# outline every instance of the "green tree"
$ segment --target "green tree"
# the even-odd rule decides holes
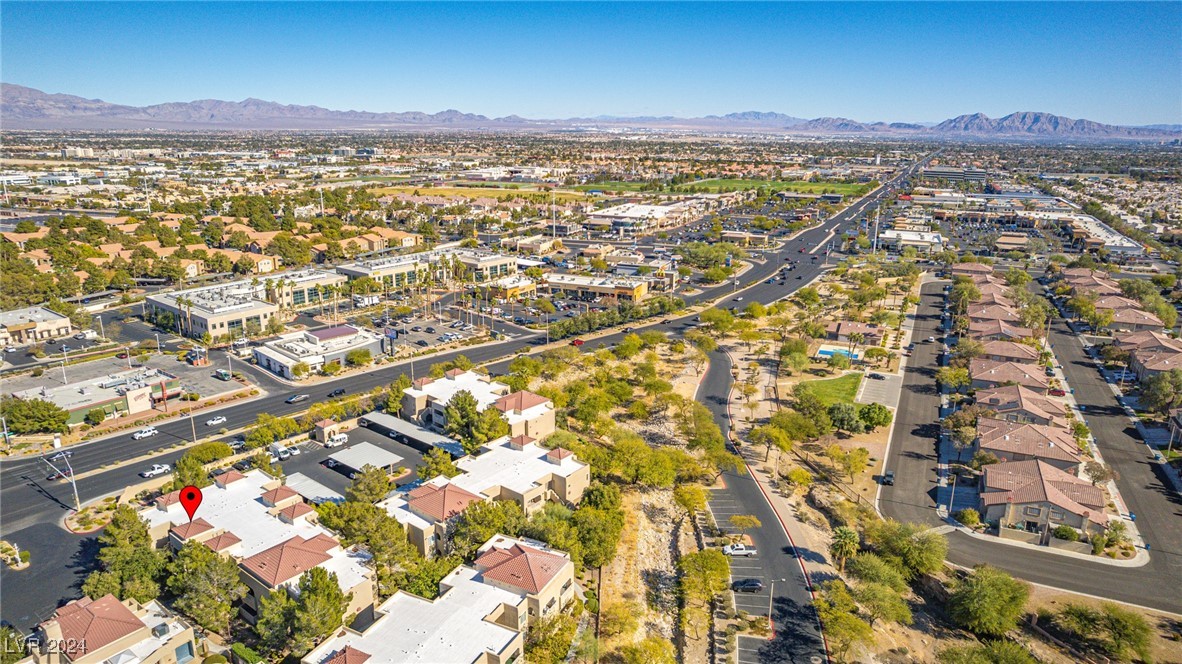
[[[347,608],[352,595],[341,590],[337,576],[321,567],[314,567],[301,575],[298,586],[298,596],[292,622],[291,650],[301,656],[311,649],[313,645],[341,626]]]
[[[891,423],[893,416],[892,410],[883,405],[878,403],[862,404],[858,410],[858,417],[864,424],[867,430],[872,431],[880,427],[886,426]]]
[[[639,626],[639,616],[644,608],[633,602],[623,601],[606,605],[601,610],[599,615],[600,627],[600,633],[604,636],[609,638],[621,635],[634,633]]]
[[[889,564],[872,552],[862,552],[854,556],[847,561],[848,572],[855,578],[863,582],[881,584],[889,587],[900,593],[906,592],[908,585],[906,580],[897,568]]]
[[[455,553],[465,559],[470,559],[477,549],[495,534],[514,536],[520,535],[527,522],[524,514],[516,502],[508,501],[482,501],[470,504],[456,520],[452,541],[452,548]]]
[[[854,614],[857,606],[846,585],[837,579],[823,583],[821,587],[821,596],[816,599],[814,603],[826,637],[830,644],[833,654],[839,662],[843,662],[856,644],[873,644],[873,631],[871,625]]]
[[[125,504],[117,507],[110,522],[98,538],[99,549],[98,553],[99,569],[91,573],[82,587],[83,593],[95,600],[109,593],[121,599],[133,599],[144,602],[154,599],[160,595],[159,577],[164,570],[166,561],[163,553],[157,550],[148,532],[147,523],[143,521],[133,507]]]
[[[450,478],[461,474],[450,454],[441,448],[435,448],[423,456],[423,464],[417,469],[418,477],[423,480],[431,479],[440,475]]]
[[[862,433],[865,428],[865,423],[859,416],[858,407],[851,403],[834,403],[829,408],[829,418],[835,428],[839,430],[846,431],[852,434]]]
[[[589,567],[598,568],[610,563],[614,558],[624,526],[624,515],[618,506],[614,508],[599,508],[585,505],[574,512],[572,520],[582,543],[584,564]]]
[[[983,636],[1000,637],[1016,626],[1023,613],[1029,594],[1029,587],[1024,583],[1015,579],[1005,572],[986,565],[979,565],[968,577],[958,584],[949,601],[949,614],[957,624]]]
[[[708,492],[706,488],[698,484],[682,484],[675,487],[673,491],[673,498],[675,503],[683,512],[683,516],[692,516],[706,507],[708,496]]]
[[[356,367],[359,366],[366,366],[372,362],[372,353],[367,349],[357,349],[347,353],[345,359],[347,365]]]
[[[725,334],[731,330],[735,323],[734,317],[728,310],[713,308],[702,312],[699,317],[700,321],[711,329],[715,334]]]
[[[837,563],[839,572],[844,572],[846,560],[855,555],[860,547],[860,539],[858,534],[854,529],[844,526],[834,529],[833,538],[829,548],[830,554]]]
[[[346,491],[346,500],[373,504],[384,498],[390,492],[390,482],[385,470],[367,464],[357,472],[355,477]]]
[[[262,646],[269,651],[275,653],[282,653],[292,646],[292,638],[297,604],[288,592],[284,590],[266,594],[260,598],[258,616],[254,628]]]
[[[0,400],[0,415],[5,418],[8,432],[12,434],[64,433],[68,430],[66,423],[69,416],[67,411],[48,401],[40,399],[22,399],[10,398]]]
[[[909,580],[923,574],[930,574],[941,568],[947,553],[947,541],[943,535],[933,532],[923,525],[899,522],[891,519],[876,521],[867,525],[865,533],[867,542],[882,559],[892,564]]]
[[[936,377],[937,382],[946,388],[958,392],[970,385],[971,379],[967,369],[949,366],[937,368]]]
[[[560,664],[564,662],[574,637],[577,626],[575,619],[568,614],[559,614],[539,619],[529,627],[525,640],[525,650],[526,658],[529,662],[539,664]]]
[[[780,428],[769,424],[756,427],[750,431],[748,436],[751,442],[756,445],[762,445],[766,446],[765,461],[770,454],[771,449],[774,448],[782,452],[791,451],[793,443],[787,432]]]
[[[89,410],[86,414],[84,421],[91,426],[97,426],[106,420],[106,412],[101,408],[94,408]]]
[[[847,355],[840,353],[834,353],[827,358],[826,363],[827,367],[833,372],[847,370],[851,365],[851,360]]]
[[[1103,647],[1106,654],[1121,661],[1132,661],[1135,656],[1144,662],[1151,662],[1151,641],[1153,634],[1153,629],[1143,615],[1110,602],[1103,602],[1101,606],[1101,627],[1105,636]]]
[[[1019,643],[1005,640],[994,640],[982,644],[947,648],[939,651],[937,655],[937,661],[941,664],[1037,664],[1037,660]]]
[[[1143,381],[1140,402],[1149,409],[1163,414],[1182,405],[1182,369],[1175,368],[1168,371],[1157,373]]]
[[[446,422],[446,432],[461,442],[466,452],[473,453],[487,442],[508,434],[509,430],[508,424],[499,411],[494,408],[488,408],[481,412],[475,399],[471,393],[462,389],[454,395],[445,408]]]
[[[899,592],[887,585],[873,582],[866,582],[858,585],[853,591],[854,598],[862,608],[872,627],[877,620],[882,619],[907,625],[912,624],[912,614],[908,605]]]
[[[176,608],[191,618],[204,629],[226,635],[234,610],[233,603],[245,595],[246,587],[240,580],[238,567],[233,559],[221,556],[205,545],[194,540],[184,544],[168,567],[167,587],[177,598],[175,604]]]

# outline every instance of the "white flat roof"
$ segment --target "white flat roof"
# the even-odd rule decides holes
[[[486,444],[483,455],[465,457],[457,461],[457,467],[463,472],[450,480],[456,485],[475,494],[484,495],[484,491],[495,486],[503,486],[521,493],[538,485],[538,480],[552,474],[567,477],[586,465],[569,455],[559,463],[553,463],[546,459],[549,450],[534,443],[522,446],[521,450],[513,449],[507,436]]]
[[[446,590],[433,601],[398,591],[377,609],[378,618],[364,633],[346,631],[345,635],[330,639],[305,656],[304,662],[322,664],[347,645],[370,655],[372,662],[424,663],[471,662],[478,660],[485,653],[500,653],[516,639],[518,632],[485,619],[503,604],[517,606],[525,596],[480,582],[479,571],[461,565],[441,581],[440,586]]]
[[[458,391],[467,391],[476,399],[478,407],[481,411],[490,406],[508,391],[508,385],[491,380],[486,376],[470,371],[451,377],[436,379],[420,388],[408,388],[405,392],[416,398],[426,396],[441,404],[448,404]]]
[[[359,470],[368,464],[377,468],[385,468],[396,465],[403,460],[403,457],[368,442],[361,442],[331,454],[329,458],[333,459],[339,463],[355,470]]]
[[[307,501],[311,503],[331,502],[340,503],[344,501],[344,496],[336,492],[324,485],[301,473],[293,473],[286,476],[286,485],[296,491]]]
[[[202,502],[194,517],[203,519],[215,529],[229,531],[242,540],[222,551],[240,560],[299,536],[306,539],[322,534],[337,539],[329,529],[300,518],[294,523],[287,523],[269,512],[273,510],[263,502],[261,496],[275,480],[256,468],[223,488],[215,484],[202,488]],[[338,547],[330,552],[332,559],[320,565],[337,574],[340,587],[346,591],[368,579],[368,569],[364,564],[365,556],[343,550]],[[187,524],[190,520],[178,500],[164,509],[154,506],[140,510],[140,516],[148,522],[149,528],[166,523],[172,526]]]

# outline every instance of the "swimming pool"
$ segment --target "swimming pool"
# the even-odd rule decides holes
[[[845,356],[851,359],[856,359],[858,354],[842,349],[822,349],[817,352],[818,356],[826,357],[830,357],[836,354]]]

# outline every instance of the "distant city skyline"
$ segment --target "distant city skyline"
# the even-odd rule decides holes
[[[312,104],[338,110],[438,112],[447,108],[494,117],[554,118],[643,115],[693,117],[751,110],[778,112],[805,118],[840,116],[862,121],[933,122],[976,111],[996,118],[1017,111],[1038,111],[1120,125],[1182,124],[1182,3],[804,3],[798,4],[696,3],[486,3],[40,3],[5,2],[0,47],[4,82],[123,104],[142,105],[209,98],[231,100],[251,97],[288,104]]]

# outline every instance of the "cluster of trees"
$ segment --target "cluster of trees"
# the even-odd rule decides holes
[[[1161,287],[1158,282],[1135,279],[1123,279],[1118,282],[1122,292],[1125,296],[1138,301],[1143,309],[1157,316],[1163,323],[1167,331],[1173,329],[1178,319],[1177,311],[1160,293]]]
[[[681,310],[684,306],[684,302],[678,298],[660,296],[650,298],[640,304],[624,302],[613,308],[600,312],[593,311],[550,323],[550,338],[559,339],[591,332],[636,320]]]
[[[678,561],[678,590],[681,601],[680,625],[686,633],[693,633],[695,639],[701,638],[702,628],[708,626],[711,606],[715,598],[727,590],[730,580],[730,570],[729,561],[723,553],[714,548],[683,555]]]
[[[68,432],[67,422],[69,413],[52,402],[40,399],[29,399],[7,398],[0,400],[0,413],[5,419],[8,432],[12,434],[62,433]]]
[[[467,390],[459,390],[445,406],[446,423],[445,432],[460,442],[467,453],[471,454],[487,443],[508,434],[510,430],[509,424],[500,411],[492,407],[488,407],[481,411],[475,397]]]
[[[1133,661],[1134,657],[1144,662],[1151,662],[1151,648],[1152,628],[1143,616],[1133,611],[1109,602],[1102,602],[1098,608],[1083,604],[1069,603],[1053,617],[1054,625],[1071,636],[1076,643],[1083,648],[1122,662]]]
[[[868,522],[864,530],[864,542],[855,528],[847,526],[836,527],[829,552],[840,570],[857,582],[851,585],[841,579],[823,583],[815,606],[835,656],[842,662],[858,644],[870,644],[873,640],[873,625],[880,620],[908,624],[913,620],[906,598],[910,583],[921,575],[933,573],[941,568],[947,549],[947,540],[922,526],[889,520]]]

